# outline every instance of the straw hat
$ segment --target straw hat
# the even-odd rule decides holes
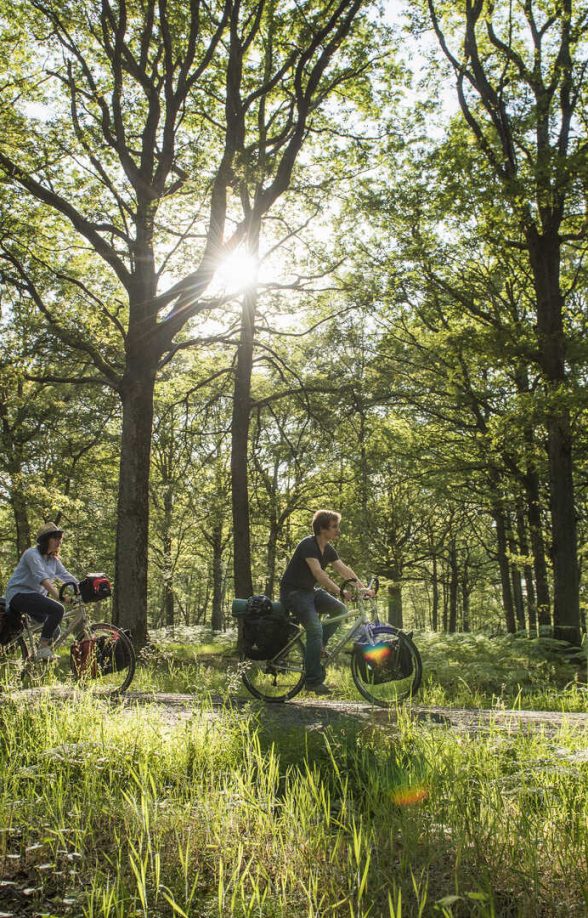
[[[53,522],[49,522],[40,527],[35,538],[38,543],[48,537],[52,536],[56,537],[63,534],[64,530],[60,528]]]

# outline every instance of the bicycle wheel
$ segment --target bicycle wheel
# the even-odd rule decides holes
[[[300,692],[304,685],[304,653],[305,649],[297,628],[292,625],[291,630],[291,639],[284,649],[270,660],[261,661],[243,658],[241,663],[243,683],[251,694],[258,698],[267,702],[284,702],[290,699]]]
[[[74,678],[81,686],[99,694],[109,695],[121,693],[127,689],[133,678],[136,666],[136,658],[134,648],[127,634],[116,626],[109,623],[97,623],[90,625],[90,637],[82,638],[72,645],[70,655],[70,671]]]
[[[351,671],[353,680],[359,692],[371,703],[384,707],[393,707],[404,700],[414,696],[418,690],[422,677],[422,661],[418,650],[410,637],[393,626],[380,625],[373,628],[374,643],[356,645],[351,658]]]
[[[22,636],[18,636],[7,644],[0,646],[0,689],[8,690],[22,687],[22,682],[29,656],[29,652],[27,644]]]

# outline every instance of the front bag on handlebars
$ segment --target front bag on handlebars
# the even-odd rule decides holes
[[[90,573],[78,585],[82,600],[85,604],[99,601],[110,596],[112,591],[110,581],[104,573]]]
[[[281,604],[274,603],[267,597],[263,595],[256,595],[249,598],[243,608],[245,601],[235,600],[233,614],[242,618],[243,623],[242,640],[242,649],[245,657],[254,660],[264,660],[271,659],[285,647],[289,638],[289,622]]]
[[[397,639],[380,641],[375,644],[366,644],[358,643],[354,645],[354,652],[356,656],[357,669],[364,682],[375,685],[407,678],[413,674],[413,660],[408,647],[405,643]]]

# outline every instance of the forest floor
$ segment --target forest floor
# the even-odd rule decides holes
[[[379,708],[364,702],[302,698],[286,703],[267,704],[251,699],[209,696],[205,703],[193,694],[131,691],[112,702],[117,704],[122,703],[130,712],[137,706],[152,706],[158,709],[159,717],[172,726],[191,719],[198,712],[211,719],[230,708],[239,713],[261,715],[266,731],[273,726],[280,730],[300,728],[310,731],[324,730],[328,727],[374,726],[384,730],[394,730],[399,711]],[[476,732],[499,728],[510,731],[539,729],[549,734],[557,731],[564,724],[579,728],[588,728],[588,714],[573,712],[539,711],[500,708],[484,709],[461,708],[404,704],[400,711],[416,721],[431,726],[445,727],[464,732]],[[61,687],[41,687],[14,692],[9,696],[13,700],[19,699],[25,703],[50,694],[57,699],[73,697],[74,691]]]
[[[398,717],[397,712],[375,707],[366,703],[303,698],[283,704],[271,704],[234,698],[229,702],[238,711],[242,709],[248,712],[263,712],[263,720],[266,727],[273,723],[282,729],[301,727],[307,730],[320,730],[330,726],[340,727],[358,722],[386,729],[393,729]],[[500,727],[507,730],[541,729],[549,733],[557,731],[564,723],[580,728],[588,726],[588,714],[510,709],[470,709],[408,704],[401,709],[417,721],[468,732]],[[124,703],[132,707],[136,704],[153,704],[165,710],[165,719],[172,723],[190,718],[201,705],[192,695],[184,694],[136,692],[130,691],[124,695]],[[227,709],[227,699],[213,696],[210,700],[213,710]]]

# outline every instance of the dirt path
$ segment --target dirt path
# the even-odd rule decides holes
[[[283,728],[299,726],[310,730],[361,722],[387,728],[393,727],[397,720],[397,712],[379,708],[360,702],[307,699],[297,699],[286,704],[267,704],[241,698],[233,698],[230,703],[235,709],[256,712],[262,715],[264,723],[272,723]],[[416,720],[424,723],[468,732],[496,728],[511,731],[525,729],[543,729],[551,734],[565,724],[578,729],[588,729],[588,714],[546,711],[463,709],[425,706],[414,704],[402,708]],[[201,702],[192,695],[136,692],[131,691],[126,694],[124,703],[131,708],[136,704],[152,704],[165,709],[166,719],[172,722],[190,718],[201,706]],[[219,697],[213,697],[211,701],[214,710],[227,709],[227,702]]]
[[[302,698],[283,704],[268,704],[241,697],[232,697],[229,701],[219,696],[204,699],[190,694],[160,693],[129,691],[112,703],[121,704],[131,713],[136,706],[157,708],[161,717],[171,726],[190,719],[199,713],[213,718],[229,708],[235,712],[252,713],[258,716],[262,723],[282,730],[297,726],[307,730],[322,730],[329,726],[350,727],[363,723],[385,729],[394,729],[398,716],[397,712],[375,707],[363,702],[325,700]],[[480,731],[497,728],[508,731],[540,729],[552,734],[565,724],[575,729],[588,729],[588,714],[519,710],[450,708],[407,704],[401,709],[418,722],[465,732]],[[64,688],[43,687],[18,691],[0,698],[0,702],[20,700],[25,704],[50,693],[54,699],[73,697],[74,691]]]

